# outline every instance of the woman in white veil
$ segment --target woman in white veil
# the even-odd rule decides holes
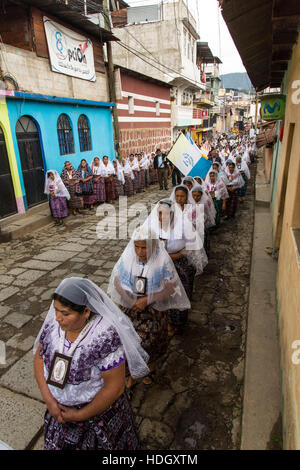
[[[220,226],[222,213],[226,208],[226,199],[228,199],[228,192],[225,184],[223,180],[221,179],[217,170],[210,169],[206,176],[205,183],[206,192],[210,195],[213,201],[216,211],[215,224],[215,228],[218,228]]]
[[[235,217],[235,214],[238,206],[239,194],[239,189],[243,187],[245,183],[240,173],[235,164],[232,160],[228,159],[226,163],[227,167],[225,172],[228,179],[227,189],[229,198],[226,201],[226,214],[224,218],[227,219]]]
[[[191,191],[193,187],[196,183],[195,179],[194,178],[190,176],[187,176],[183,178],[182,183],[183,185],[187,186],[190,191]]]
[[[52,216],[55,220],[55,225],[63,225],[63,218],[68,217],[68,211],[67,202],[70,198],[70,195],[57,171],[55,170],[48,170],[45,179],[44,193],[49,196],[49,204]]]
[[[203,241],[199,235],[198,231],[194,229],[192,220],[188,216],[184,216],[181,208],[179,204],[175,203],[170,199],[162,199],[154,208],[143,226],[150,227],[155,231],[156,235],[164,241],[166,250],[173,262],[181,282],[189,299],[192,297],[194,279],[195,275],[202,273],[204,268],[207,263],[207,257],[203,245]],[[172,336],[186,325],[188,318],[188,309],[182,310],[175,307],[169,310],[169,335]],[[184,186],[183,193],[187,196],[188,189]]]
[[[195,274],[201,274],[208,261],[206,253],[203,246],[204,242],[204,211],[200,210],[196,211],[197,216],[195,219],[195,202],[193,198],[192,193],[186,185],[180,185],[175,187],[169,199],[174,203],[174,208],[176,216],[175,219],[175,229],[178,234],[181,229],[180,236],[184,238],[188,241],[186,247],[188,260],[195,269]]]
[[[113,269],[109,283],[108,293],[113,301],[120,306],[131,319],[136,330],[142,340],[142,346],[150,356],[149,367],[152,373],[155,369],[157,360],[166,352],[168,343],[168,310],[176,307],[183,311],[190,308],[190,303],[172,261],[165,250],[164,245],[155,232],[146,225],[136,229],[130,241]],[[131,374],[127,384],[129,389],[134,385],[135,381]],[[150,374],[142,381],[146,384],[151,384],[153,379]]]
[[[55,291],[47,316],[34,344],[34,360],[35,376],[47,408],[45,419],[45,450],[66,449],[104,449],[108,450],[137,449],[139,444],[132,411],[125,390],[125,360],[133,377],[141,377],[148,374],[147,362],[148,356],[141,346],[141,342],[130,321],[99,287],[87,279],[77,278],[69,278],[62,281]]]

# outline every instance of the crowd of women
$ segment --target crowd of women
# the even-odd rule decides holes
[[[70,161],[66,161],[60,176],[56,170],[49,170],[46,175],[45,184],[45,193],[49,195],[49,201],[51,213],[57,225],[63,225],[63,219],[67,217],[70,210],[75,217],[83,209],[87,209],[91,210],[97,205],[105,202],[109,203],[123,195],[129,197],[139,192],[144,192],[147,187],[158,182],[158,175],[153,163],[155,154],[153,153],[147,156],[143,153],[139,154],[132,154],[120,160],[115,159],[112,163],[107,156],[99,157],[97,155],[89,165],[85,159],[82,159],[77,169],[72,165]]]
[[[221,135],[217,140],[209,143],[212,166],[204,180],[199,177],[183,179],[183,184],[175,187],[170,196],[159,201],[143,224],[135,230],[129,242],[113,269],[106,294],[90,280],[81,278],[69,278],[62,281],[55,292],[47,316],[35,343],[35,376],[47,407],[44,429],[45,449],[104,449],[109,450],[126,449],[135,450],[139,448],[139,439],[130,402],[136,383],[141,381],[148,387],[155,379],[155,373],[158,362],[166,352],[170,338],[175,334],[180,334],[187,325],[195,278],[202,273],[208,261],[209,251],[209,232],[219,227],[223,219],[229,219],[235,216],[238,202],[243,200],[250,176],[249,165],[255,154],[255,142],[246,136],[231,143],[230,136]]]

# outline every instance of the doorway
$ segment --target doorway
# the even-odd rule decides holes
[[[16,125],[16,134],[19,150],[26,196],[28,207],[31,207],[47,200],[47,195],[44,194],[44,180],[45,182],[44,168],[39,133],[34,120],[28,116],[22,116],[18,121]]]

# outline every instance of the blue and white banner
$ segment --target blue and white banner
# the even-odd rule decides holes
[[[199,149],[190,136],[186,136],[183,134],[181,134],[173,146],[171,150],[168,155],[168,159],[186,176],[199,176],[204,179],[206,175],[212,164],[212,162],[207,159],[207,152],[201,149]]]

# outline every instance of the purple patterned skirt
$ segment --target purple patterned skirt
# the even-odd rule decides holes
[[[115,193],[114,181],[112,176],[105,178],[105,184],[106,198],[106,202],[108,202],[115,199],[116,198]]]
[[[142,340],[141,345],[150,356],[149,363],[157,360],[164,354],[166,353],[168,345],[168,311],[159,311],[150,306],[148,306],[144,311],[136,313],[133,310],[121,308],[131,320],[137,333],[138,333]]]
[[[138,450],[140,445],[133,414],[126,392],[124,392],[106,411],[87,420],[82,422],[70,422],[63,424],[59,423],[47,410],[45,414],[44,433],[44,437],[45,441],[44,446],[44,450]],[[84,405],[75,407],[79,409]]]
[[[68,216],[68,212],[67,201],[65,197],[54,197],[50,196],[49,204],[50,206],[51,213],[54,218],[60,219],[64,218]]]
[[[106,195],[104,178],[102,176],[98,182],[94,182],[93,180],[93,191],[95,199],[94,203],[101,202],[105,202],[106,198]]]
[[[83,195],[83,201],[84,205],[89,206],[89,205],[93,205],[95,202],[95,195],[93,194],[89,195]]]
[[[114,176],[114,180],[115,192],[116,198],[119,198],[119,196],[123,196],[124,194],[124,188],[122,183],[115,174]]]
[[[134,191],[138,191],[139,189],[139,172],[137,170],[133,170],[134,176],[135,177],[133,181],[133,187]]]
[[[227,217],[234,217],[237,209],[238,203],[238,189],[233,190],[235,191],[228,191],[229,198],[227,199],[226,200],[226,213]]]
[[[130,176],[124,176],[125,179],[124,192],[126,196],[132,196],[133,194],[133,181]]]
[[[153,169],[149,169],[150,177],[150,184],[153,184],[158,183],[158,176],[157,169],[156,171],[153,167]]]
[[[71,210],[78,208],[79,210],[83,205],[83,200],[82,196],[77,196],[75,192],[76,187],[77,186],[73,184],[69,184],[67,187],[68,190],[70,195],[70,200],[68,201],[68,205]]]
[[[139,175],[139,188],[140,190],[144,190],[145,186],[145,170],[140,170]]]

